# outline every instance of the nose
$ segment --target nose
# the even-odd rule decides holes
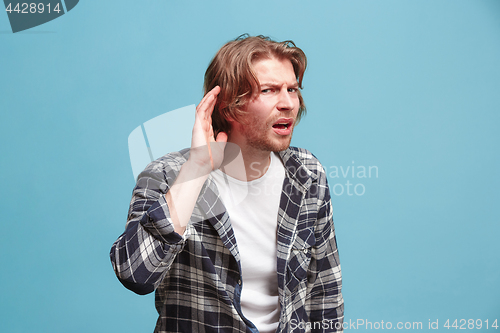
[[[278,111],[288,111],[293,110],[294,104],[292,98],[292,97],[288,91],[287,87],[283,87],[280,91],[278,98],[279,98],[277,106]]]

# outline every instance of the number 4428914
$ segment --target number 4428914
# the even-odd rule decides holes
[[[14,8],[12,8],[12,4],[10,2],[6,8],[6,11],[9,13],[15,12],[20,13],[27,13],[25,14],[32,13],[30,14],[39,13],[43,13],[46,9],[47,6],[47,11],[48,13],[55,12],[59,13],[61,10],[58,2],[52,9],[50,3],[46,5],[43,3],[21,3],[23,4],[17,3]]]
[[[487,320],[482,321],[484,320],[478,319],[477,320],[471,319],[468,320],[464,319],[455,319],[451,325],[450,324],[450,319],[448,319],[443,326],[447,328],[448,329],[452,328],[457,329],[479,329],[484,328],[488,329],[491,328],[498,329],[498,324],[496,319],[491,323]]]

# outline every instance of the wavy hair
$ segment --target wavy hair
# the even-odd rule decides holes
[[[305,53],[291,41],[276,42],[265,36],[251,36],[245,34],[227,43],[218,51],[207,68],[204,79],[204,95],[216,86],[221,88],[212,116],[212,124],[215,135],[222,131],[228,133],[230,129],[229,118],[239,121],[245,112],[244,108],[253,95],[260,91],[260,85],[253,68],[252,63],[260,59],[269,58],[276,58],[280,60],[290,60],[300,89],[302,89],[302,80],[307,64]],[[299,89],[298,94],[300,104],[297,116],[297,123],[305,112],[306,108]]]

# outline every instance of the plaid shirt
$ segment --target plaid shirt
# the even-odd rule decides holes
[[[210,175],[203,186],[186,232],[182,236],[174,232],[164,194],[168,191],[189,154],[189,149],[169,154],[149,164],[138,178],[131,202],[125,231],[113,245],[110,255],[116,275],[125,287],[139,294],[146,294],[156,290],[155,303],[159,316],[154,332],[257,332],[256,327],[241,314],[240,299],[242,284],[239,253],[229,217],[219,197],[217,189]],[[277,236],[277,270],[280,311],[280,317],[277,332],[327,332],[342,331],[343,315],[343,300],[341,292],[341,272],[334,231],[331,201],[325,173],[319,162],[309,151],[291,147],[279,153],[285,166],[286,174],[279,206]]]

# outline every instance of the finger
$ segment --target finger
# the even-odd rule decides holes
[[[214,127],[210,126],[208,132],[208,140],[212,142],[216,140],[214,140],[214,135],[213,128]]]
[[[197,114],[200,118],[207,122],[211,120],[209,120],[214,109],[215,105],[217,101],[217,97],[215,95],[211,94],[208,98],[204,99],[197,109]]]
[[[209,94],[205,95],[196,108],[197,112],[201,112],[202,110],[206,109],[206,104],[210,101],[208,100],[213,99],[213,94]]]
[[[219,132],[216,138],[216,142],[227,142],[228,136],[225,132]]]
[[[215,97],[219,94],[220,90],[220,86],[216,86],[205,95],[202,99],[198,105],[196,109],[198,110],[199,109],[202,107],[204,107],[208,100],[212,98],[212,96]]]
[[[209,92],[207,95],[209,94],[214,97],[208,101],[207,100],[208,105],[207,105],[209,109],[213,109],[214,106],[217,100],[217,97],[220,92],[220,88],[221,87],[217,86],[210,91]]]
[[[209,101],[206,107],[208,108],[205,111],[205,120],[211,124],[211,116],[213,112],[215,105],[217,101],[217,97],[215,96],[210,100]]]
[[[220,86],[216,86],[208,93],[211,93],[215,95],[216,97],[219,94],[221,90]]]

